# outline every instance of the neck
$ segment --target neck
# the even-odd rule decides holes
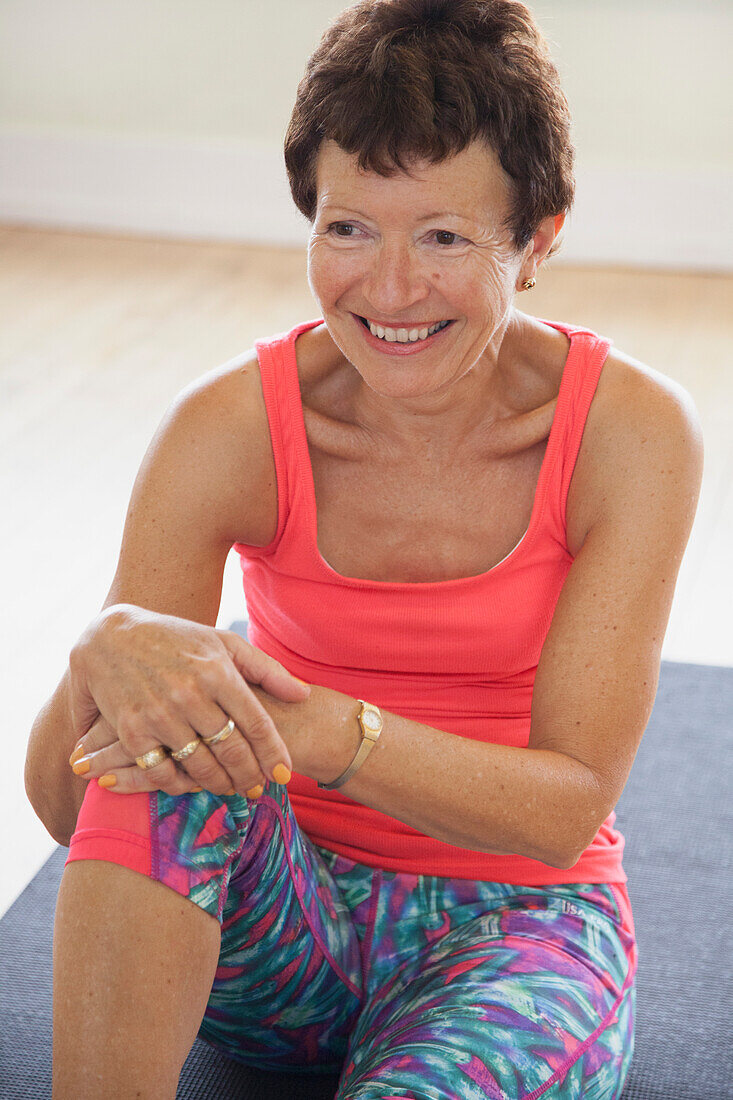
[[[473,365],[458,378],[452,378],[428,393],[398,397],[380,394],[368,385],[356,369],[353,402],[355,423],[374,439],[399,450],[403,448],[410,452],[425,446],[450,448],[478,432],[486,433],[499,420],[511,413],[501,396],[517,386],[517,368],[523,362],[524,316],[512,311],[494,334]]]

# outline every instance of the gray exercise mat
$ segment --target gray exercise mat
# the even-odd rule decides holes
[[[733,806],[733,742],[730,733],[733,710],[733,669],[663,661],[654,709],[617,810],[617,826],[627,838],[624,859],[639,945],[636,1048],[622,1100],[733,1100],[733,984],[731,977]],[[67,850],[59,846],[0,922],[0,1100],[51,1100],[52,943],[55,903]],[[258,1072],[227,1060],[197,1038],[184,1067],[178,1090],[178,1100],[333,1100],[338,1080],[336,1074],[314,1078]],[[230,627],[245,635],[247,625],[238,621]]]

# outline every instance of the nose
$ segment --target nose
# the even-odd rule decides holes
[[[410,246],[399,242],[384,243],[378,248],[364,283],[364,295],[376,315],[393,318],[397,321],[402,313],[407,313],[417,304],[429,297],[429,287],[420,263]]]

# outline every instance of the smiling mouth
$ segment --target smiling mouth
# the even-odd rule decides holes
[[[428,325],[387,325],[383,325],[375,323],[375,326],[385,330],[389,329],[396,334],[399,330],[403,330],[408,333],[414,330],[420,330],[426,328],[431,328],[437,324],[441,326],[437,331],[441,331],[451,325],[454,319],[450,319],[442,321],[433,322]],[[365,317],[358,315],[354,315],[362,324],[367,330],[371,332],[370,322]]]

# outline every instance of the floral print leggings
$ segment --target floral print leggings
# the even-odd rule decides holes
[[[535,887],[386,871],[360,864],[312,843],[297,825],[285,787],[270,781],[257,801],[202,792],[173,797],[161,792],[116,796],[93,781],[89,783],[67,860],[94,858],[125,864],[155,878],[215,916],[221,925],[221,953],[199,1037],[231,1058],[264,1070],[304,1073],[341,1073],[335,1100],[535,1100],[610,1100],[621,1096],[634,1048],[636,941],[622,894],[614,884],[566,884]]]

